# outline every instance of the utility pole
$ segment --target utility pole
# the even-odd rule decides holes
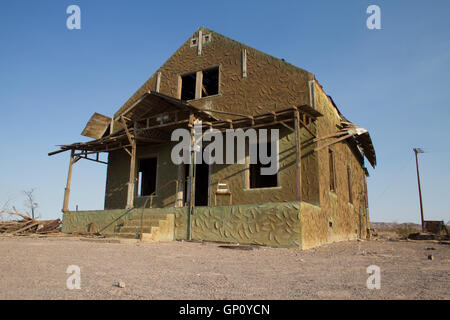
[[[418,183],[419,197],[420,203],[421,221],[422,231],[424,231],[424,222],[423,207],[421,190],[420,177],[419,173],[418,158],[418,153],[424,153],[424,151],[422,149],[418,148],[414,148],[413,150],[415,154],[416,163],[417,177]]]

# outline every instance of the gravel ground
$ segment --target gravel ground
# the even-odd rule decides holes
[[[0,239],[0,299],[450,299],[450,246],[426,242],[370,241],[336,243],[305,251],[294,249],[279,249],[262,247],[248,251],[222,248],[216,243],[175,242],[163,243],[105,243],[81,241],[76,238],[4,238]],[[81,288],[77,290],[67,290],[66,281],[69,276],[66,272],[68,265],[78,265],[81,270]],[[369,290],[366,286],[367,275],[366,268],[371,265],[378,265],[381,271],[381,289]],[[123,282],[124,288],[116,286],[119,281]],[[429,254],[433,254],[433,260],[428,259]]]

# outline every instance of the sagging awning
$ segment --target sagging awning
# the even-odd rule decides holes
[[[91,138],[95,139],[99,139],[103,136],[104,136],[111,122],[111,118],[98,113],[94,113],[89,120],[81,134],[82,135]]]

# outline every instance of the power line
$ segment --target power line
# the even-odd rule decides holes
[[[375,200],[377,201],[378,200],[383,196],[385,192],[400,181],[399,179],[395,179],[392,183],[385,188],[376,198]],[[410,156],[408,160],[404,162],[404,165],[403,165],[401,170],[398,172],[398,176],[399,175],[404,172],[409,165],[412,161],[414,158],[414,156]]]

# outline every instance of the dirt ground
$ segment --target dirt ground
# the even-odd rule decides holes
[[[216,243],[173,242],[167,243],[105,243],[81,241],[76,238],[4,238],[0,239],[0,299],[450,299],[450,246],[427,242],[371,241],[336,243],[305,251],[294,249],[279,249],[262,247],[248,251],[222,248]],[[78,265],[81,270],[81,290],[68,290],[65,281],[70,275],[65,272],[69,265]],[[367,290],[366,282],[369,275],[366,270],[369,265],[378,265],[381,271],[381,289]],[[118,280],[125,283],[124,289],[117,286]],[[428,260],[429,253],[434,257]]]

